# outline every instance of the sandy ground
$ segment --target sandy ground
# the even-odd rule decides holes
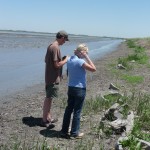
[[[64,110],[64,106],[66,102],[67,97],[66,92],[67,94],[67,80],[65,75],[64,79],[61,83],[60,88],[60,99],[54,100],[53,104],[52,109],[53,116],[58,118],[59,120],[55,125],[55,127],[51,129],[47,129],[40,126],[40,122],[42,114],[42,108],[44,97],[45,97],[44,84],[33,86],[35,87],[29,87],[23,91],[20,91],[14,95],[6,97],[5,102],[2,103],[0,107],[0,145],[8,143],[8,145],[14,141],[21,141],[25,143],[29,146],[33,146],[36,141],[41,141],[47,140],[50,146],[58,146],[62,149],[74,149],[82,143],[82,145],[90,145],[94,144],[93,149],[98,149],[103,142],[105,149],[113,149],[115,143],[117,138],[116,136],[113,136],[108,139],[101,139],[90,132],[91,130],[91,123],[95,125],[99,123],[99,119],[102,113],[98,113],[93,116],[89,116],[82,118],[81,129],[85,134],[84,140],[73,140],[63,139],[59,137],[59,132],[61,128],[62,121]],[[110,83],[118,84],[120,85],[124,84],[124,81],[118,79],[110,73],[109,68],[108,70],[108,65],[113,63],[119,57],[128,55],[130,51],[127,47],[125,43],[122,43],[115,51],[107,55],[103,58],[94,62],[98,70],[94,73],[88,73],[87,80],[87,94],[86,99],[93,98],[108,90]],[[145,78],[145,82],[135,88],[144,90],[148,92],[149,90],[149,77],[147,74],[149,70],[145,70],[141,67],[136,70],[137,74],[142,74]]]

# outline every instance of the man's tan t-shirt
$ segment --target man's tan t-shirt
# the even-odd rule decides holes
[[[54,61],[59,61],[57,62],[61,61],[61,55],[59,46],[57,42],[53,42],[55,43],[50,44],[47,49],[47,52],[45,58],[45,64],[46,62],[45,71],[45,81],[46,85],[52,84],[55,83],[59,83],[60,81],[61,72],[61,68],[55,68],[54,65]]]

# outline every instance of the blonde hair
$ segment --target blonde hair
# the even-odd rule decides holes
[[[79,44],[76,49],[76,51],[81,52],[82,51],[86,51],[88,54],[88,46],[87,48],[86,44],[82,43],[83,44]]]

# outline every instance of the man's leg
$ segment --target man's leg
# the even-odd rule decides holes
[[[52,99],[50,98],[45,98],[43,108],[43,122],[46,122],[51,120],[51,116],[50,111],[52,103]]]
[[[54,123],[58,121],[58,119],[53,119],[50,111],[51,109],[52,102],[53,98],[56,98],[58,94],[58,89],[59,89],[58,85],[52,84],[48,85],[46,85],[46,97],[44,101],[43,108],[43,122],[46,123]]]

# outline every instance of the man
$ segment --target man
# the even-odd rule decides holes
[[[67,41],[69,41],[68,36],[68,35],[65,31],[61,30],[63,31],[59,31],[56,35],[56,39],[53,43],[48,46],[47,51],[45,58],[46,67],[45,68],[45,83],[46,97],[44,101],[43,108],[43,113],[42,126],[47,127],[52,123],[54,123],[58,121],[58,119],[53,119],[50,112],[51,107],[53,98],[56,98],[58,95],[58,86],[60,82],[61,79],[62,67],[67,61],[68,57],[67,55],[62,61],[60,49],[61,44],[62,45]]]

